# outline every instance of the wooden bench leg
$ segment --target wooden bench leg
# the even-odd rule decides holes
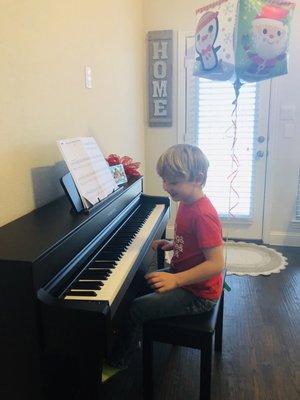
[[[210,336],[206,343],[201,349],[201,355],[200,378],[200,400],[210,400],[211,385],[212,363],[212,336]]]
[[[219,310],[217,318],[216,326],[215,331],[215,350],[221,353],[222,351],[222,347],[223,327],[223,319],[224,299],[224,290],[223,292],[220,301]]]
[[[143,333],[143,399],[146,400],[153,400],[153,346],[153,342],[149,336],[144,332]]]

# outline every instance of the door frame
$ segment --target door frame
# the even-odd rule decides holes
[[[276,152],[277,147],[278,149],[278,137],[277,133],[278,131],[277,120],[274,116],[278,115],[280,109],[279,94],[279,88],[278,81],[271,79],[270,86],[269,114],[268,117],[268,133],[267,154],[265,178],[264,210],[263,211],[262,239],[263,243],[268,244],[272,243],[270,232],[271,232],[272,204],[273,190],[275,183],[275,177],[272,171],[275,170]],[[271,131],[274,134],[270,134]]]
[[[266,137],[266,153],[263,197],[262,212],[262,218],[261,237],[257,240],[268,244],[270,240],[271,214],[271,197],[274,180],[272,173],[272,168],[276,146],[276,135],[270,135],[269,132],[276,132],[276,120],[271,117],[279,111],[278,92],[278,87],[275,80],[274,82],[271,78],[269,88],[269,98],[268,115]],[[177,138],[178,143],[184,142],[184,138],[186,122],[185,123],[186,113],[182,112],[186,105],[186,83],[182,77],[185,76],[185,59],[181,56],[185,54],[186,37],[195,34],[191,31],[180,31],[178,34],[178,89],[177,93],[178,97],[177,105],[178,107],[177,111],[178,115]],[[227,236],[226,232],[229,226],[233,227],[237,224],[240,224],[240,220],[235,221],[230,221],[230,224],[223,220],[224,232],[224,236]],[[246,220],[243,224],[247,224]]]

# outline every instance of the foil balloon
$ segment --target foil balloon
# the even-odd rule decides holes
[[[228,80],[233,77],[235,70],[234,59],[233,36],[237,11],[238,2],[230,0],[220,0],[212,2],[203,1],[201,7],[196,10],[197,21],[196,25],[195,40],[196,59],[194,66],[194,75],[214,80]]]
[[[293,11],[295,7],[295,3],[287,1],[277,0],[220,0],[212,2],[204,1],[201,7],[196,10],[197,19],[195,37],[195,51],[196,57],[194,67],[194,75],[214,80],[225,80],[251,82],[255,82],[286,74],[288,70],[288,47],[290,35],[290,29]]]

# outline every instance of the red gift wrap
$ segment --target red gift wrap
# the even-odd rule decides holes
[[[132,158],[128,156],[125,156],[121,157],[116,154],[110,154],[106,159],[107,163],[108,162],[109,166],[121,164],[123,165],[125,173],[128,178],[136,178],[141,176],[140,172],[138,170],[141,164],[140,162],[134,162]]]

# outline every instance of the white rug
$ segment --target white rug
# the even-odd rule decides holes
[[[259,276],[257,275],[269,275],[272,273],[278,273],[285,268],[288,263],[286,258],[280,253],[268,247],[251,243],[227,241],[224,246],[224,252],[227,268],[227,274]]]

